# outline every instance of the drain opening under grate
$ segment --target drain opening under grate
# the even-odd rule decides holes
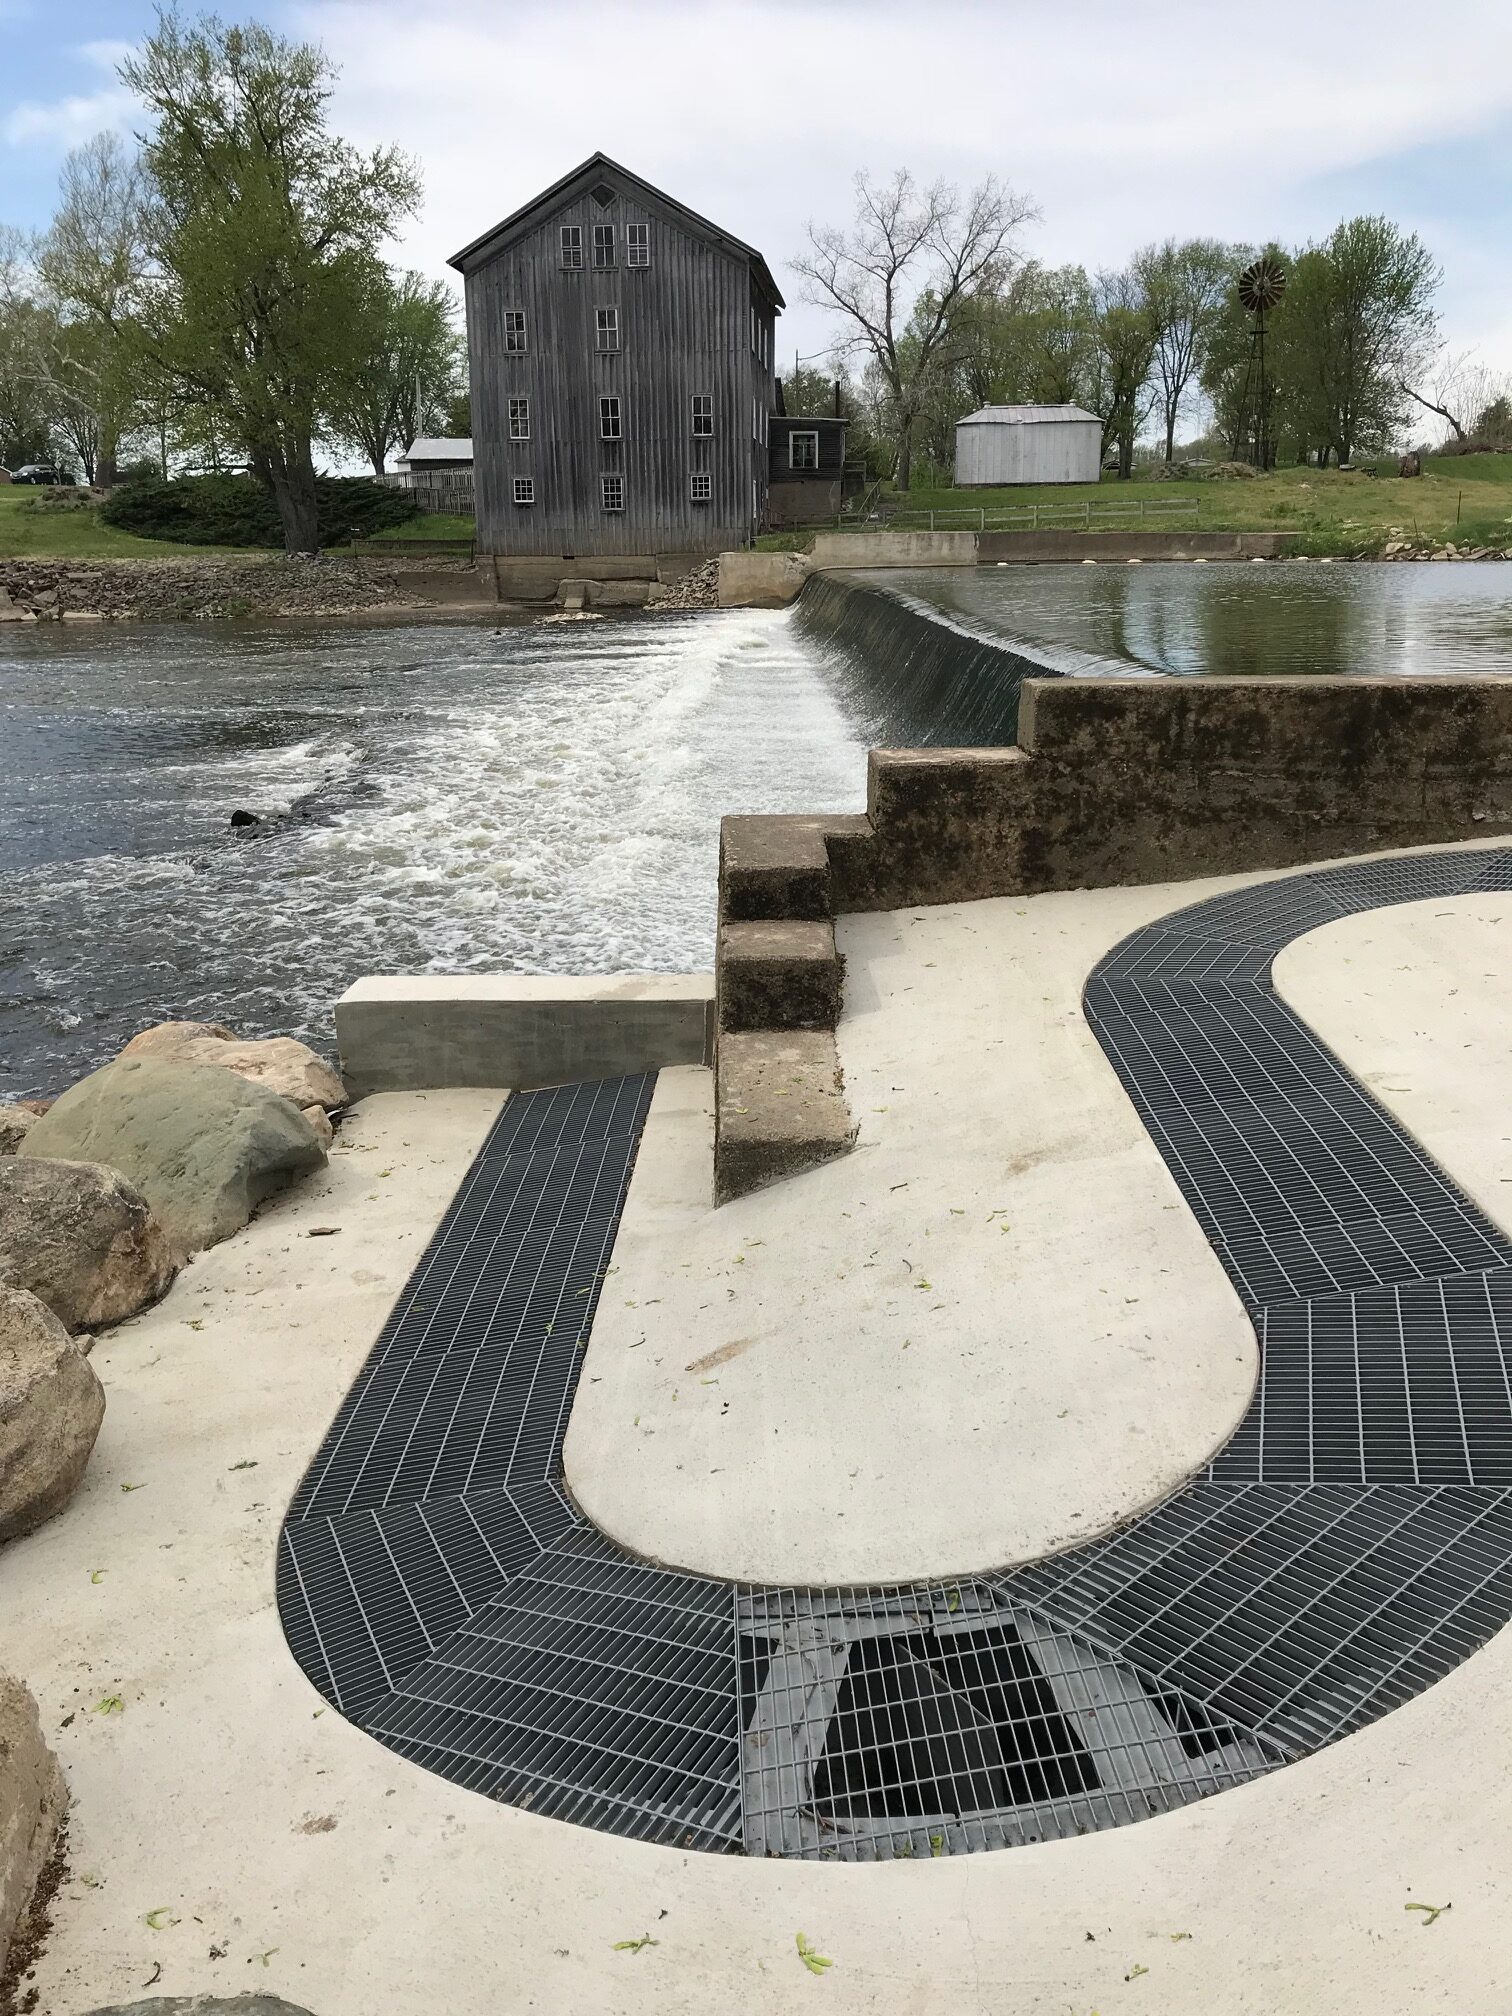
[[[816,1814],[833,1819],[956,1816],[1029,1805],[1094,1790],[1100,1782],[1090,1757],[1067,1723],[1041,1670],[1017,1636],[1004,1627],[992,1626],[949,1637],[933,1631],[861,1638],[852,1643],[813,1784],[812,1804]]]

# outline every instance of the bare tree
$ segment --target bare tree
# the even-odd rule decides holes
[[[906,491],[911,475],[913,428],[929,382],[949,357],[953,318],[976,291],[993,284],[1013,260],[1015,233],[1037,213],[1032,202],[990,175],[962,197],[953,185],[939,180],[921,189],[907,169],[899,169],[885,182],[857,172],[854,220],[849,229],[808,225],[809,250],[790,263],[806,282],[805,299],[838,312],[848,325],[840,347],[873,363],[887,388],[897,440],[895,480]]]
[[[1501,388],[1493,372],[1476,360],[1473,352],[1454,353],[1443,351],[1424,360],[1416,373],[1423,389],[1418,390],[1404,378],[1399,389],[1415,403],[1445,420],[1457,442],[1468,442],[1477,417],[1492,403]]]

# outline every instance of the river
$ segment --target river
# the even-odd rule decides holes
[[[5,626],[0,642],[0,1099],[58,1090],[153,1020],[176,1017],[221,1021],[248,1035],[287,1031],[329,1050],[333,1001],[361,974],[502,970],[579,973],[707,968],[712,962],[719,817],[731,811],[859,810],[872,740],[933,740],[957,715],[974,724],[972,643],[997,638],[1073,672],[1459,674],[1512,668],[1512,565],[1021,567],[864,576],[949,623],[944,642],[872,610],[867,645],[819,635],[802,610],[521,623]],[[262,823],[232,832],[232,810],[253,811]]]
[[[374,972],[690,970],[712,964],[719,817],[739,810],[856,809],[865,801],[865,742],[783,612],[736,612],[490,627],[463,623],[0,629],[0,741],[8,787],[0,806],[0,1098],[56,1091],[155,1019],[221,1020],[243,1034],[292,1033],[330,1049],[332,1004],[355,977]],[[240,807],[265,823],[233,833],[228,819]]]

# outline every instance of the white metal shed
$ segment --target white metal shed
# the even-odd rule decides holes
[[[1016,404],[986,407],[959,420],[956,426],[955,483],[959,487],[1098,482],[1101,471],[1102,425],[1098,418],[1073,405]]]

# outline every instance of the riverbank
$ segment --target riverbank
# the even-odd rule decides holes
[[[141,560],[0,560],[0,622],[133,620],[170,621],[267,615],[304,617],[425,606],[425,598],[388,563],[348,556],[237,558],[184,558]]]

